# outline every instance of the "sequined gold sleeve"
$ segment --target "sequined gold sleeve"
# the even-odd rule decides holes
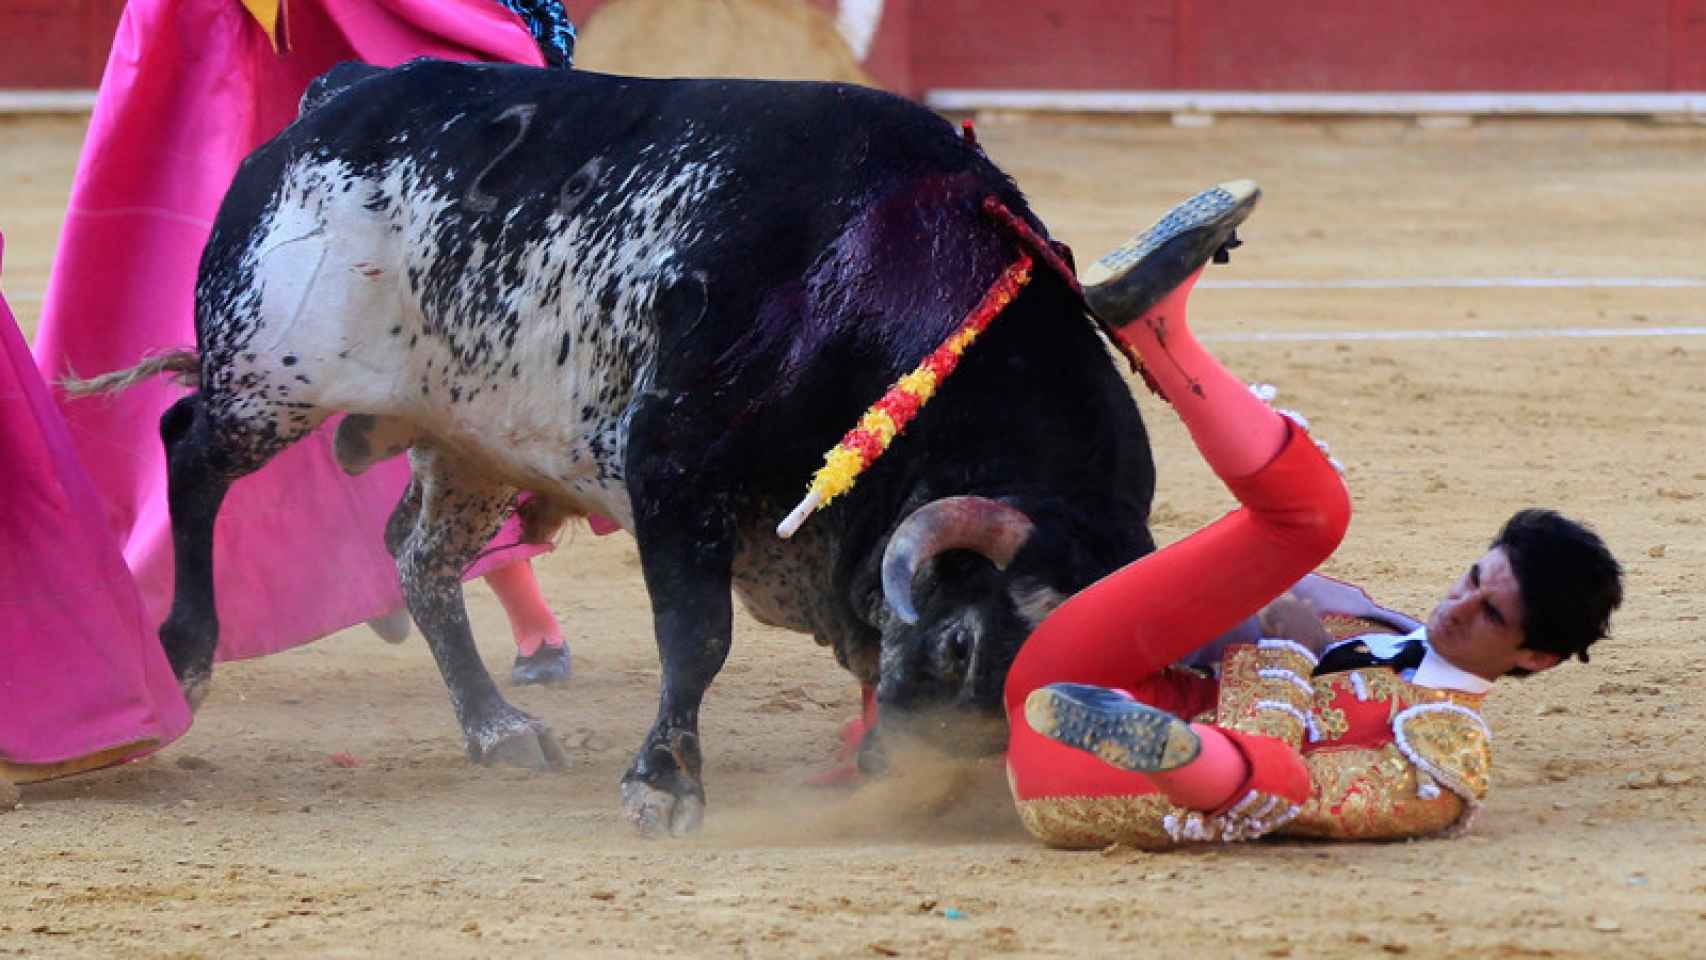
[[[1257,646],[1234,647],[1228,651],[1223,663],[1217,715],[1218,725],[1231,730],[1274,737],[1296,748],[1300,747],[1309,728],[1308,715],[1313,706],[1314,692],[1310,677],[1317,660],[1312,653],[1297,643],[1264,637]]]
[[[1491,757],[1487,727],[1476,713],[1454,703],[1434,703],[1415,705],[1399,713],[1393,722],[1397,740],[1379,748],[1320,749],[1306,756],[1314,791],[1296,818],[1282,828],[1284,834],[1342,840],[1391,840],[1465,831],[1487,791]]]

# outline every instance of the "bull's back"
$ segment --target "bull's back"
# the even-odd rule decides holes
[[[635,397],[658,377],[660,353],[680,365],[764,367],[785,351],[777,344],[847,324],[847,273],[873,271],[872,299],[942,283],[883,283],[884,270],[904,279],[922,259],[966,254],[885,213],[884,198],[970,179],[973,191],[1011,187],[942,120],[897,97],[849,85],[707,80],[652,80],[515,67],[423,61],[335,85],[304,117],[246,161],[220,214],[204,263],[198,325],[204,353],[237,384],[258,375],[293,403],[419,419],[445,438],[479,446],[529,477],[619,484]],[[887,323],[917,325],[920,305],[904,301],[867,311]],[[924,246],[901,250],[896,235]],[[689,384],[703,369],[675,373]]]

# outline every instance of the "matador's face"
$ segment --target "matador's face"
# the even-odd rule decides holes
[[[1428,639],[1433,649],[1458,668],[1494,681],[1516,666],[1536,673],[1559,663],[1558,655],[1524,648],[1523,600],[1509,557],[1502,547],[1494,547],[1472,564],[1430,614],[1427,621]]]

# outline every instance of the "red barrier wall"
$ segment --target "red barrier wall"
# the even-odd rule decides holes
[[[1669,30],[1671,41],[1668,59],[1670,64],[1669,87],[1678,90],[1706,90],[1706,0],[1672,0]]]
[[[1329,92],[1384,91],[1645,91],[1699,89],[1706,85],[1706,0],[1308,0],[1034,0],[1021,6],[1001,0],[931,0],[917,5],[912,20],[915,88],[1161,89]]]
[[[1177,19],[1174,0],[1054,0],[1013,4],[993,0],[923,0],[912,8],[913,83],[916,91],[944,87],[995,87],[1029,89],[1123,89],[1171,86],[1176,70]]]
[[[1246,23],[1249,28],[1181,39],[1197,51],[1189,74],[1180,77],[1181,87],[1337,91],[1369,89],[1408,91],[1470,91],[1477,90],[1580,91],[1662,90],[1668,88],[1669,0],[1432,0],[1422,3],[1399,0],[1315,0],[1308,19],[1274,13],[1274,5],[1257,0],[1206,0],[1195,4],[1201,21]]]
[[[21,88],[92,88],[98,85],[124,0],[4,0],[0,10],[0,87]]]

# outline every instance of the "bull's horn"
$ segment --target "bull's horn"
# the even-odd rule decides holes
[[[931,501],[914,511],[897,527],[885,550],[882,565],[882,578],[885,597],[890,607],[909,625],[918,622],[918,614],[911,600],[914,577],[925,562],[944,551],[967,548],[983,555],[1004,570],[1030,537],[1035,525],[1025,513],[1003,502],[980,496],[956,496]]]

